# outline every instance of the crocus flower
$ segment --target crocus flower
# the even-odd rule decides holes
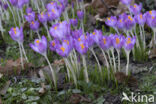
[[[58,23],[56,24],[51,27],[49,33],[50,31],[51,36],[52,36],[57,39],[62,40],[64,38],[65,38],[70,35],[71,32],[70,25],[67,21],[62,21],[64,22]]]
[[[119,17],[117,21],[116,26],[119,30],[120,29],[124,30],[125,28],[125,23],[124,23],[126,15],[127,16],[124,12],[124,14],[119,15]]]
[[[111,27],[116,28],[117,19],[116,16],[112,16],[108,18],[107,18],[105,22],[107,25]]]
[[[51,51],[55,51],[58,44],[59,46],[60,44],[59,40],[55,39],[51,41],[50,42],[50,49]]]
[[[49,11],[51,11],[53,9],[57,9],[58,8],[57,3],[58,2],[52,1],[46,5],[46,9]]]
[[[30,24],[30,28],[35,31],[37,31],[39,29],[40,23],[37,21],[32,21]]]
[[[126,6],[130,5],[132,0],[120,0],[123,4],[128,5]]]
[[[3,6],[3,7],[6,11],[8,8],[8,4],[4,3]]]
[[[134,18],[136,22],[137,23],[142,26],[144,26],[144,25],[146,21],[146,15],[141,13],[136,15],[135,16]]]
[[[146,22],[148,26],[152,28],[153,27],[152,24],[153,20],[156,16],[156,11],[154,10],[150,11],[149,11],[145,13],[146,17]]]
[[[46,56],[47,50],[47,40],[45,36],[44,37],[43,35],[41,40],[39,39],[35,39],[34,44],[31,43],[30,46],[35,52],[39,53],[44,56]]]
[[[100,40],[100,44],[99,45],[103,50],[107,50],[110,49],[111,45],[112,46],[111,40],[109,36],[102,36],[102,38]]]
[[[26,10],[26,12],[27,14],[33,12],[32,9],[33,8],[28,7]]]
[[[75,38],[74,42],[74,46],[77,51],[81,54],[83,55],[87,53],[88,49],[87,41],[82,41],[78,39],[77,41]],[[81,38],[80,37],[80,39],[81,39]]]
[[[26,21],[31,22],[35,20],[35,12],[32,12],[28,13],[28,14],[24,16],[26,20]]]
[[[136,37],[133,37],[127,36],[124,43],[124,49],[127,51],[133,50],[132,49],[134,46],[136,42]]]
[[[125,28],[126,30],[130,30],[134,27],[136,23],[135,24],[135,19],[129,15],[128,15],[125,20],[124,22],[125,24]]]
[[[19,0],[9,0],[12,5],[15,6],[17,5],[18,1]]]
[[[70,19],[70,22],[74,27],[78,25],[78,20],[76,19]]]
[[[52,9],[47,11],[47,17],[48,15],[47,19],[48,17],[48,21],[55,20],[53,19],[58,19],[61,15],[61,10],[56,8],[54,8]]]
[[[94,30],[94,32],[90,34],[90,36],[94,41],[98,46],[99,44],[99,42],[102,37],[102,31],[100,30]]]
[[[140,13],[142,8],[142,4],[140,2],[139,6],[138,4],[134,4],[134,6],[130,6],[130,9],[131,13],[132,13],[136,15]]]
[[[18,8],[23,8],[24,4],[25,4],[25,0],[18,0],[17,5]]]
[[[124,44],[125,41],[125,37],[122,35],[118,36],[120,35],[115,35],[112,42],[115,49],[116,48],[118,50],[120,50]]]
[[[71,46],[70,48],[71,44],[68,40],[68,42],[63,41],[62,44],[63,45],[57,45],[56,50],[57,53],[63,57],[67,57],[69,54],[71,50]]]
[[[79,10],[78,9],[77,14],[78,18],[81,20],[82,20],[84,16],[84,12]]]
[[[38,18],[41,23],[46,23],[47,21],[48,16],[47,15],[47,14],[43,12],[40,14],[38,14]]]
[[[78,29],[80,30],[76,30],[72,31],[72,37],[76,39],[78,39],[83,33],[82,29]]]
[[[23,32],[23,28],[21,27],[22,28],[14,27],[16,28],[11,28],[9,32],[10,35],[13,40],[16,41],[21,44],[22,42],[23,44],[23,39],[24,37]]]

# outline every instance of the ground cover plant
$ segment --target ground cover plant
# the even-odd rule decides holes
[[[156,11],[143,9],[143,5],[147,5],[140,3],[132,3],[135,1],[129,0],[118,0],[121,4],[128,9],[122,13],[114,14],[111,8],[107,7],[103,0],[97,0],[97,2],[101,2],[112,14],[107,16],[105,19],[99,19],[99,16],[95,16],[93,20],[91,20],[89,14],[95,14],[99,8],[93,9],[92,7],[95,1],[93,0],[91,4],[87,4],[87,1],[83,0],[54,0],[50,1],[38,0],[0,0],[0,30],[1,32],[0,43],[2,47],[2,51],[0,57],[0,104],[79,104],[129,104],[134,103],[139,104],[156,103],[155,93],[156,95],[156,60],[154,59],[156,52]],[[90,22],[94,21],[96,26],[91,25],[87,26]],[[133,98],[133,93],[135,93],[137,97]],[[102,23],[101,27],[98,21]],[[98,26],[102,28],[95,28]]]

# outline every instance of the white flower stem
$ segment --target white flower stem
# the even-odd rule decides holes
[[[64,58],[64,60],[66,64],[69,68],[72,74],[74,82],[77,88],[77,81],[75,73],[70,63],[69,64],[69,60],[66,58]],[[68,69],[67,68],[67,70],[68,70]]]
[[[41,37],[39,33],[39,30],[36,31],[36,32],[38,36],[39,39],[41,39]]]
[[[57,84],[56,77],[55,73],[51,65],[51,63],[50,63],[48,58],[46,54],[45,56],[44,56],[48,63],[51,71],[54,84],[55,88],[57,88]]]
[[[46,29],[49,39],[52,40],[52,39],[49,32],[48,27],[46,22],[44,25]]]
[[[129,66],[129,57],[130,51],[126,51],[127,60],[126,71],[126,75],[128,75],[128,74],[129,70],[128,72]]]
[[[112,61],[110,55],[109,50],[106,51],[108,55],[109,61],[111,68],[113,66],[112,63]]]
[[[96,60],[99,68],[100,74],[102,71],[101,66],[97,57],[92,47],[91,49],[90,49]]]
[[[24,48],[23,44],[21,44],[22,49],[24,54],[24,56],[27,62],[29,62]]]
[[[106,62],[107,71],[108,69],[109,71],[110,66],[109,68],[109,64],[105,53],[102,48],[100,48],[103,54],[104,58]]]
[[[86,60],[84,55],[82,55],[83,64],[84,68],[84,73],[86,82],[87,82],[88,84],[89,80],[87,69]]]
[[[24,69],[23,56],[21,48],[20,43],[17,44],[19,44],[20,56],[22,69]]]
[[[119,73],[121,71],[120,67],[121,69],[120,64],[120,50],[117,49],[118,59],[118,69]]]
[[[16,7],[17,17],[18,15],[19,26],[21,26],[21,20],[18,9]]]
[[[120,34],[117,28],[115,28],[115,32],[116,31],[119,36]]]
[[[144,26],[141,26],[143,33],[143,37],[144,45],[144,49],[146,49],[146,38],[145,33]]]
[[[111,49],[111,51],[113,58],[114,70],[116,73],[116,65],[114,53],[114,49]]]

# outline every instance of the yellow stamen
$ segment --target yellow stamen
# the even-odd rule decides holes
[[[110,21],[110,18],[107,19]]]
[[[153,19],[156,17],[152,16],[152,20]]]
[[[83,49],[85,48],[84,44],[80,44],[82,50]]]
[[[133,21],[132,17],[130,16],[128,16],[128,18],[129,20]]]
[[[96,35],[95,31],[94,33],[93,31],[93,35]]]
[[[148,11],[150,12],[148,13],[152,15],[152,11]]]
[[[33,20],[31,23],[34,25],[34,24]]]
[[[65,49],[64,47],[63,47],[60,48],[64,53]]]
[[[52,42],[52,46],[55,46],[55,42]]]
[[[16,29],[17,28],[13,28],[14,33],[17,34]]]
[[[103,39],[104,44],[106,44],[106,38]]]
[[[128,38],[127,40],[127,44],[130,44],[131,42],[131,38]]]
[[[134,5],[134,9],[135,8],[138,6]]]
[[[141,13],[140,16],[141,20],[143,17],[143,15]]]
[[[49,4],[53,5],[55,3],[52,2]]]
[[[120,19],[120,23],[122,23],[122,19]]]
[[[81,38],[78,38],[78,41],[81,41]]]
[[[119,44],[120,43],[120,39],[118,38],[116,38],[116,44]]]
[[[55,13],[55,11],[56,10],[52,9],[52,12]]]
[[[38,44],[41,42],[38,40],[35,42]]]
[[[64,40],[64,42],[66,42],[69,46],[69,41],[68,40]]]
[[[57,26],[55,26],[54,28],[56,31],[57,27]]]

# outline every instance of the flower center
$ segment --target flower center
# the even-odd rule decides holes
[[[122,23],[122,19],[120,19],[120,23]]]
[[[60,48],[64,53],[65,49],[64,47],[63,47]]]
[[[52,46],[55,46],[55,42],[52,42]]]
[[[78,38],[78,41],[81,41],[81,38]]]
[[[16,28],[13,28],[14,33],[17,34]]]
[[[134,9],[135,8],[138,6],[134,5]]]
[[[120,39],[118,38],[116,38],[116,44],[119,44],[120,43]]]
[[[131,38],[128,38],[127,40],[127,44],[130,44],[131,42]]]
[[[143,15],[141,13],[140,16],[141,20],[143,17]]]
[[[38,40],[35,42],[38,44],[41,42]]]
[[[156,17],[152,16],[152,20],[153,19]]]
[[[106,38],[103,39],[104,44],[106,44]]]
[[[34,25],[34,24],[33,20],[31,23]]]
[[[110,18],[107,19],[110,21]]]
[[[53,5],[55,3],[52,2],[49,4]]]
[[[54,28],[56,31],[57,27],[57,26],[55,26]]]
[[[66,42],[69,46],[69,41],[68,40],[64,40],[64,42]]]
[[[133,21],[132,17],[130,16],[128,16],[128,18],[129,20]]]
[[[55,13],[55,11],[56,10],[52,9],[52,12]]]
[[[149,11],[149,14],[152,15],[152,11]]]
[[[82,50],[83,49],[85,48],[84,44],[80,44]]]
[[[94,33],[93,31],[93,35],[96,35],[95,31]]]

